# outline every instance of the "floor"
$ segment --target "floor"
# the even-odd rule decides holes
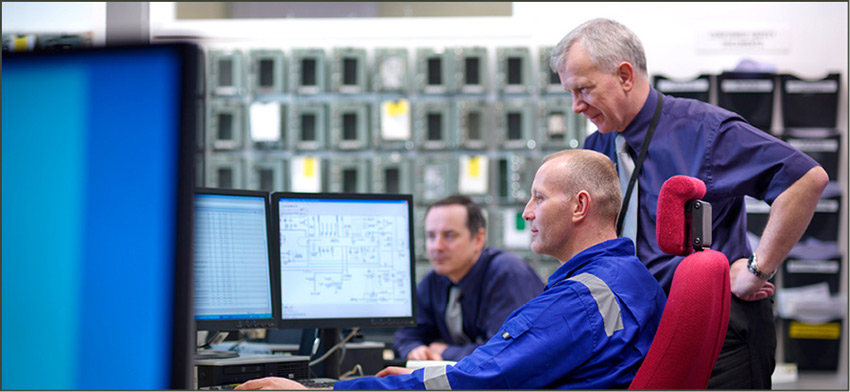
[[[780,390],[848,390],[848,373],[846,368],[842,371],[833,372],[815,371],[798,371],[795,380],[777,380],[776,373],[774,375],[773,390]]]

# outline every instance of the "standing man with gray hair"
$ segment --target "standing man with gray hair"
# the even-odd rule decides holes
[[[634,239],[638,257],[660,282],[665,291],[669,291],[673,274],[682,257],[665,254],[657,246],[655,227],[657,198],[663,182],[674,175],[686,175],[701,179],[707,186],[705,198],[713,207],[713,248],[725,254],[729,260],[733,298],[727,337],[709,383],[709,388],[745,388],[770,389],[775,360],[776,337],[771,298],[775,288],[769,280],[808,226],[819,198],[828,181],[826,173],[814,160],[787,144],[749,124],[739,115],[703,102],[663,95],[650,85],[643,45],[633,32],[618,22],[606,19],[593,19],[577,27],[563,38],[552,51],[549,67],[559,74],[564,89],[572,94],[572,111],[586,116],[599,130],[585,139],[584,148],[599,151],[616,163],[625,200],[618,221],[618,234]],[[757,249],[751,251],[746,234],[745,195],[760,199],[773,206]]]

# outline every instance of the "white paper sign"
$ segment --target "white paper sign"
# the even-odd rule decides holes
[[[488,191],[488,161],[486,156],[480,155],[472,156],[462,155],[460,158],[459,192],[463,194],[486,194]]]
[[[321,192],[321,160],[316,157],[296,157],[292,159],[291,170],[291,175],[292,181],[291,188],[293,192]]]
[[[381,103],[381,135],[384,140],[411,140],[411,130],[410,107],[409,101],[405,99],[397,101],[386,101]]]
[[[266,103],[260,102],[253,102],[250,107],[250,121],[251,137],[253,141],[266,142],[272,142],[280,140],[280,105],[276,102],[270,102]]]

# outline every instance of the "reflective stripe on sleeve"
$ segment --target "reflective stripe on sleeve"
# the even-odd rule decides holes
[[[594,275],[588,273],[584,273],[567,279],[582,283],[588,288],[597,305],[603,320],[605,332],[610,337],[615,331],[624,329],[620,312],[620,308],[612,291],[606,283]]]
[[[448,365],[444,366],[433,366],[424,368],[424,385],[427,390],[452,390],[446,373]]]

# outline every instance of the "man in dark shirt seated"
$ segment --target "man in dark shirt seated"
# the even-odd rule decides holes
[[[486,237],[485,220],[481,207],[466,196],[454,195],[436,202],[427,208],[425,222],[426,251],[433,268],[422,280],[417,288],[417,326],[401,329],[396,333],[394,347],[397,357],[412,360],[458,360],[466,356],[493,336],[511,312],[539,294],[543,288],[542,280],[520,256],[490,247],[485,247]],[[454,291],[458,291],[459,310],[450,304]],[[452,314],[457,318],[452,323]]]

